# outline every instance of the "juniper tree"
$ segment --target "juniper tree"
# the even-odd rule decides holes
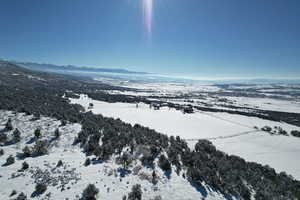
[[[86,158],[84,165],[87,166],[88,166],[92,163],[91,162],[90,158]]]
[[[16,128],[13,133],[13,139],[12,139],[14,143],[20,142],[21,138],[21,134],[19,130]]]
[[[268,126],[265,126],[261,128],[262,131],[271,132],[272,130],[272,128]]]
[[[27,197],[22,191],[15,200],[27,200]]]
[[[201,184],[201,181],[203,181],[203,174],[201,174],[200,170],[196,169],[198,168],[193,167],[189,167],[187,170],[187,176],[189,179],[190,180],[196,182],[198,182],[198,184]]]
[[[47,185],[43,183],[39,183],[37,184],[36,184],[35,188],[35,192],[38,194],[43,194],[47,189]]]
[[[41,130],[42,129],[38,128],[34,131],[34,135],[36,139],[39,139],[41,136]]]
[[[140,184],[136,184],[135,186],[134,184],[131,191],[128,195],[128,200],[142,200],[142,191],[141,186]]]
[[[4,133],[0,133],[0,142],[5,143],[7,142],[8,138],[6,134]]]
[[[198,141],[195,146],[195,151],[198,152],[204,151],[209,153],[213,153],[216,152],[216,147],[212,144],[213,143],[207,140],[198,140]]]
[[[99,192],[99,189],[96,188],[94,184],[89,184],[84,190],[82,194],[82,196],[81,200],[96,200],[96,196]]]
[[[153,200],[162,200],[162,198],[159,194],[158,196],[155,196]]]
[[[143,155],[140,159],[140,160],[142,163],[142,165],[147,166],[153,166],[153,163],[155,159],[155,157],[153,157],[153,156],[149,154],[150,155]]]
[[[153,170],[152,175],[152,180],[154,181],[157,177],[155,170]]]
[[[171,170],[171,165],[167,158],[163,155],[161,155],[159,159],[159,160],[158,164],[161,169],[166,172],[170,172]]]
[[[66,126],[67,122],[65,120],[61,120],[61,122],[60,126]]]
[[[4,150],[2,149],[0,149],[0,156],[4,155]]]
[[[9,131],[13,130],[12,121],[11,123],[11,119],[10,117],[5,125],[4,131],[5,129],[5,131]]]
[[[59,160],[56,166],[57,167],[61,167],[63,164],[62,160]]]
[[[168,158],[171,163],[172,164],[176,166],[178,173],[181,169],[181,164],[179,158],[179,152],[176,147],[175,145],[171,145],[171,146],[167,152]]]
[[[30,157],[32,154],[32,150],[27,146],[25,146],[22,151],[23,151],[23,156],[26,157]]]
[[[13,190],[10,195],[10,197],[16,195],[17,194],[16,190]]]
[[[99,137],[95,135],[92,135],[89,139],[87,143],[85,145],[85,152],[89,153],[87,154],[94,152],[94,151],[99,145]]]
[[[60,136],[60,132],[58,128],[57,128],[54,133],[56,139],[58,139]]]
[[[11,155],[6,159],[6,161],[5,165],[10,165],[14,163],[15,162],[15,158]]]
[[[100,159],[102,154],[102,148],[98,145],[95,149],[93,153],[94,153],[94,155],[98,158],[96,159]]]
[[[291,135],[295,137],[300,137],[300,131],[294,130],[292,132],[291,130]]]
[[[33,155],[35,156],[39,156],[43,155],[48,154],[48,142],[45,140],[41,140],[43,141],[37,141],[33,147],[32,152]]]
[[[124,169],[127,169],[131,162],[132,162],[132,158],[131,157],[128,153],[123,153],[121,157],[120,156],[120,160]]]
[[[95,148],[93,152],[98,158],[98,159],[107,160],[108,160],[113,153],[114,153],[114,149],[112,145],[110,143],[102,145],[103,146],[99,146],[99,144],[97,143]]]
[[[29,164],[27,162],[23,162],[22,165],[22,170],[25,170],[29,168]]]

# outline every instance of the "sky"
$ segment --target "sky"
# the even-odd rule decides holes
[[[0,0],[0,58],[21,61],[29,61],[62,65],[70,65],[121,68],[131,70],[167,74],[200,77],[241,77],[300,78],[300,0],[294,0]]]

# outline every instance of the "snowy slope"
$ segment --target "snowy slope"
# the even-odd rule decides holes
[[[268,165],[275,169],[278,173],[284,171],[291,175],[298,180],[300,180],[300,160],[298,159],[300,151],[300,138],[291,137],[285,136],[272,136],[264,132],[260,132],[236,137],[212,140],[213,144],[220,150],[225,152],[229,154],[237,155],[243,158],[248,161],[254,161],[263,164]]]
[[[284,123],[261,119],[256,117],[250,117],[239,115],[224,113],[220,113],[198,112],[194,114],[184,114],[180,111],[172,109],[164,108],[157,110],[150,109],[147,105],[141,103],[137,109],[135,104],[121,103],[109,103],[93,100],[83,95],[78,99],[71,99],[71,103],[77,103],[84,106],[87,110],[89,103],[93,102],[94,106],[91,110],[96,113],[109,117],[119,118],[124,121],[133,124],[138,123],[169,135],[177,135],[187,140],[192,148],[198,139],[210,139],[217,148],[229,154],[238,155],[247,160],[263,164],[267,164],[274,168],[278,172],[285,171],[300,180],[300,171],[299,169],[300,163],[299,159],[294,159],[298,156],[300,149],[300,139],[292,136],[281,136],[275,135],[273,136],[268,133],[257,130],[254,126],[260,128],[267,125],[271,127],[278,126],[289,132],[292,130],[300,130],[300,128],[296,126]]]
[[[130,192],[133,185],[138,183],[142,185],[143,199],[153,199],[157,196],[161,196],[163,199],[186,200],[200,199],[205,196],[207,200],[220,200],[225,199],[222,195],[212,190],[207,187],[207,194],[201,192],[190,184],[186,179],[182,177],[183,170],[180,174],[172,173],[169,180],[157,166],[156,171],[158,178],[157,184],[152,184],[151,179],[152,170],[141,166],[138,171],[140,165],[139,161],[133,162],[129,168],[129,174],[121,178],[119,169],[122,167],[116,164],[114,156],[108,162],[100,163],[96,161],[88,166],[84,166],[86,156],[81,150],[79,146],[72,145],[75,137],[81,129],[81,125],[68,123],[65,127],[60,127],[60,121],[54,119],[43,117],[39,120],[31,121],[32,116],[26,116],[23,114],[15,114],[11,112],[2,110],[0,113],[0,129],[2,130],[8,118],[11,118],[13,127],[20,130],[22,139],[19,143],[0,147],[5,151],[4,155],[0,157],[0,199],[14,199],[17,195],[10,197],[12,190],[16,190],[18,194],[23,191],[29,197],[34,194],[36,183],[45,181],[49,184],[46,192],[39,196],[32,197],[32,199],[47,199],[51,200],[64,199],[79,199],[83,190],[90,183],[94,184],[99,190],[98,198],[105,200],[121,199]],[[59,128],[61,135],[59,139],[52,142],[50,153],[47,155],[22,159],[16,159],[15,164],[4,166],[6,158],[10,155],[14,156],[21,152],[25,145],[31,146],[35,143],[27,144],[33,136],[33,131],[39,126],[42,131],[42,139],[52,140],[55,128]],[[24,161],[28,163],[30,168],[24,171],[19,171]],[[59,160],[63,160],[63,166],[56,167]],[[12,131],[7,134],[11,135]]]

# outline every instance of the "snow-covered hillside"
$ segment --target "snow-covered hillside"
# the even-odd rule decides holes
[[[286,136],[272,135],[259,129],[265,126],[276,127],[280,127],[288,132],[295,130],[300,130],[299,127],[285,123],[271,121],[258,118],[234,114],[222,113],[198,112],[191,114],[184,114],[180,111],[164,107],[159,110],[150,109],[148,105],[141,103],[136,108],[136,104],[122,103],[110,103],[93,100],[82,94],[79,99],[71,99],[71,102],[79,104],[97,114],[102,114],[108,117],[119,118],[124,121],[133,125],[137,123],[163,133],[178,136],[187,140],[192,148],[198,139],[210,139],[217,148],[229,154],[237,155],[249,161],[252,161],[271,166],[278,172],[285,171],[300,180],[300,161],[295,159],[300,151],[300,139],[292,136]],[[89,109],[89,103],[93,103],[93,107]]]
[[[80,199],[82,192],[90,182],[95,185],[99,190],[98,198],[105,200],[121,199],[131,191],[132,186],[138,183],[142,185],[143,199],[163,199],[186,200],[200,199],[204,196],[206,200],[225,199],[222,195],[207,187],[205,192],[199,188],[192,186],[183,176],[184,170],[178,174],[174,173],[168,178],[160,168],[156,168],[157,183],[153,184],[151,175],[153,170],[143,167],[138,160],[131,164],[123,177],[121,174],[123,171],[121,165],[116,164],[116,157],[114,156],[108,161],[102,163],[96,160],[91,155],[92,164],[88,166],[84,166],[86,156],[78,145],[73,145],[74,138],[81,129],[81,125],[68,123],[64,126],[60,126],[61,122],[57,120],[46,117],[33,120],[33,116],[7,111],[0,110],[0,130],[3,130],[8,119],[10,118],[14,129],[18,129],[21,133],[21,141],[14,144],[8,144],[0,147],[5,152],[0,158],[0,199],[15,199],[22,191],[28,198],[37,199]],[[49,154],[40,156],[23,158],[20,154],[25,146],[33,147],[36,142],[34,139],[34,131],[40,127],[42,136],[39,140],[46,140],[50,142]],[[36,195],[35,190],[36,183],[44,183],[45,181],[48,185],[46,192],[40,195]],[[6,159],[10,154],[15,158],[15,162],[9,165],[5,165]],[[61,136],[57,139],[54,139],[54,132],[58,128]],[[29,168],[25,170],[21,170],[23,161],[29,164]],[[13,130],[5,132],[11,139]],[[56,166],[61,159],[63,166]],[[13,190],[18,193],[10,197]]]

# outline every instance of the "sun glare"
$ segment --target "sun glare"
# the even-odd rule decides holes
[[[143,0],[143,5],[145,18],[145,22],[146,30],[149,36],[151,36],[152,32],[153,18],[153,0]]]

